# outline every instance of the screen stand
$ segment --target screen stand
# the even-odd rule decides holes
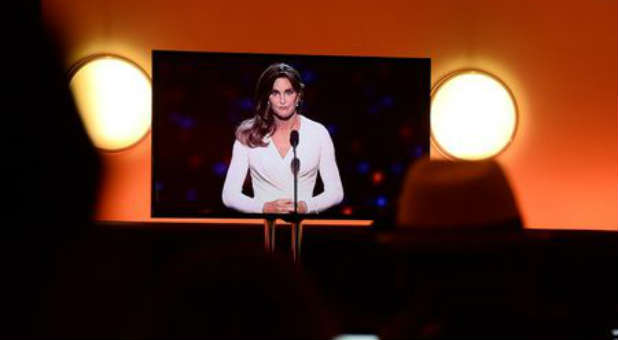
[[[299,263],[301,254],[301,249],[303,229],[302,220],[301,215],[292,213],[288,215],[281,215],[280,218],[291,224],[291,252],[293,263]],[[265,219],[265,248],[274,251],[274,241],[275,219]]]
[[[274,253],[275,249],[275,228],[276,226],[275,219],[271,218],[267,218],[265,219],[264,220],[264,242],[265,250],[268,252]]]
[[[298,263],[300,259],[301,252],[302,234],[302,221],[296,217],[291,223],[291,238],[292,246],[291,244],[292,254],[292,258],[294,263]]]

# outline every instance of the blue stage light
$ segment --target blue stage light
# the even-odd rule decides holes
[[[391,172],[394,174],[399,175],[403,173],[403,165],[400,163],[393,163],[391,166]]]
[[[169,115],[169,120],[176,125],[184,129],[188,129],[193,128],[195,124],[195,120],[191,117],[184,116],[178,112],[174,112]]]
[[[422,156],[423,152],[423,150],[421,146],[416,146],[414,149],[415,156],[418,158],[418,157]]]
[[[334,124],[328,124],[327,127],[328,130],[331,135],[334,135],[336,133],[337,129],[336,125]]]
[[[227,171],[228,165],[223,162],[218,162],[214,164],[212,168],[214,173],[218,176],[221,177],[225,176]]]
[[[368,162],[361,162],[357,164],[357,172],[359,172],[361,174],[366,174],[369,172],[370,168],[370,166]]]
[[[389,108],[393,106],[394,104],[394,102],[393,97],[389,96],[384,96],[381,101],[381,105],[386,108]]]
[[[249,98],[244,98],[239,101],[239,106],[244,110],[252,110],[254,106],[253,101]]]
[[[375,204],[380,207],[383,207],[387,205],[387,198],[383,196],[379,196],[376,200]]]
[[[410,145],[408,151],[408,156],[411,158],[420,158],[422,155],[423,157],[423,148],[420,146],[414,145]]]
[[[189,117],[182,117],[179,122],[178,121],[180,127],[184,129],[189,129],[193,128],[195,124],[195,120],[193,118]]]
[[[304,83],[306,84],[310,84],[314,82],[316,80],[316,76],[315,72],[308,70],[306,70],[301,73],[301,78],[302,78]]]

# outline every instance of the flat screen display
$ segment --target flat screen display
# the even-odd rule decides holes
[[[260,217],[290,213],[294,198],[294,158],[298,159],[296,178],[297,208],[302,209],[303,218],[336,219],[364,219],[387,223],[393,221],[406,169],[417,159],[429,156],[430,58],[411,58],[164,51],[153,51],[152,197],[152,217]],[[298,132],[298,144],[292,148],[291,131]]]

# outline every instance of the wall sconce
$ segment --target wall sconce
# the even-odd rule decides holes
[[[431,141],[443,155],[451,159],[478,160],[493,157],[505,150],[514,138],[518,122],[518,112],[516,102],[509,88],[498,78],[484,71],[473,69],[466,69],[451,73],[439,80],[433,87],[431,93]]]
[[[92,56],[79,61],[69,72],[70,87],[83,123],[89,136],[96,147],[108,151],[117,151],[128,148],[140,141],[149,131],[151,123],[151,81],[147,73],[132,61],[119,56],[105,54]]]

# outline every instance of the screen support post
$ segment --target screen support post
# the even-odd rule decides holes
[[[302,235],[303,229],[301,216],[297,212],[293,212],[290,216],[284,218],[287,222],[291,223],[291,246],[292,258],[294,264],[299,263],[301,254]]]
[[[264,230],[265,250],[268,252],[274,253],[275,249],[275,230],[276,222],[275,218],[268,217],[264,219]]]
[[[298,263],[300,259],[301,246],[302,240],[302,224],[300,219],[297,214],[293,219],[291,223],[291,229],[292,251],[292,258],[294,263]]]
[[[291,224],[291,250],[293,263],[298,263],[300,256],[302,240],[302,234],[303,230],[302,221],[299,214],[295,213],[291,213],[290,215],[284,215],[279,217]],[[276,220],[276,216],[269,216],[264,219],[264,247],[267,252],[274,253],[275,249],[275,242]]]

